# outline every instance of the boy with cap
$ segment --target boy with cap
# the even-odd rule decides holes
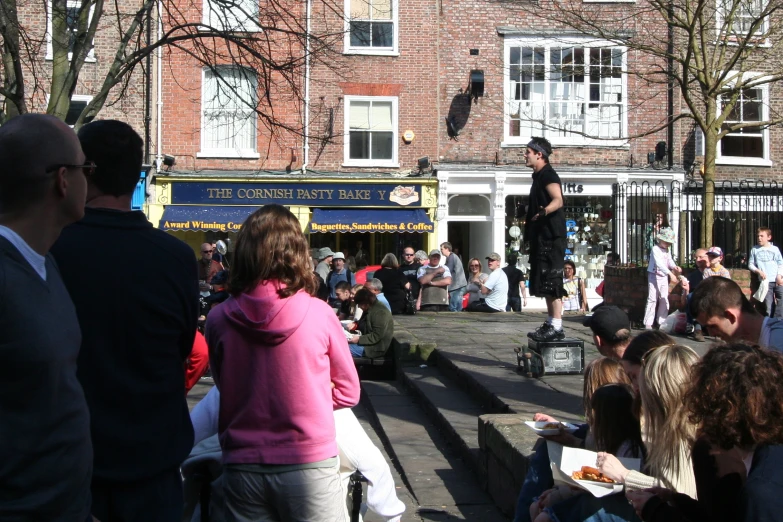
[[[600,354],[611,359],[620,360],[631,340],[630,322],[626,313],[618,307],[613,305],[604,305],[594,310],[593,314],[585,319],[584,325],[589,327],[593,333],[593,340]]]
[[[480,293],[485,297],[470,304],[466,311],[471,312],[504,312],[506,307],[508,296],[508,279],[506,274],[500,267],[501,258],[499,254],[494,252],[485,258],[488,263],[488,268],[492,271],[486,281],[480,282]]]
[[[668,315],[669,301],[669,280],[676,284],[682,271],[674,262],[670,252],[670,248],[676,239],[674,231],[669,226],[660,230],[655,237],[656,243],[650,253],[648,269],[648,295],[644,318],[645,329],[652,329],[653,323],[656,318],[659,326],[663,324]]]
[[[318,252],[318,259],[319,261],[314,271],[325,281],[326,281],[329,275],[332,259],[335,253],[328,247],[323,247]]]
[[[707,254],[710,264],[708,268],[703,271],[703,277],[705,278],[713,276],[717,276],[724,277],[731,280],[731,276],[728,270],[722,266],[721,262],[723,258],[723,253],[720,247],[714,246],[708,249]]]
[[[448,311],[449,307],[448,288],[452,281],[452,275],[447,266],[439,266],[441,258],[441,251],[437,249],[433,249],[429,254],[429,264],[420,268],[417,275],[418,281],[421,285],[420,306],[420,310],[425,311]]]

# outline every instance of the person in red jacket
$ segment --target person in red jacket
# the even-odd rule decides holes
[[[186,395],[206,372],[208,367],[209,359],[207,342],[204,336],[201,332],[197,331],[192,350],[186,362],[185,375],[185,390]]]

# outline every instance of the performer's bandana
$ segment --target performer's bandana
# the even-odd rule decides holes
[[[542,154],[542,155],[545,159],[548,158],[548,154],[543,147],[536,143],[532,141],[527,144],[527,147],[536,151]]]

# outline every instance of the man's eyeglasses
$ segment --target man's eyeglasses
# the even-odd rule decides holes
[[[403,256],[408,257],[414,256],[414,253],[404,253]]]
[[[209,254],[213,253],[214,250],[202,250],[202,253]]]
[[[74,169],[81,168],[85,176],[89,177],[93,175],[97,167],[96,163],[93,161],[88,161],[81,165],[62,164],[54,165],[49,167],[44,171],[47,173],[55,171],[61,168]]]

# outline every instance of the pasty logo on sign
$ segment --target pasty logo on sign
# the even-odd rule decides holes
[[[419,193],[415,190],[415,186],[410,186],[406,187],[399,185],[390,193],[389,200],[404,206],[419,202]]]

